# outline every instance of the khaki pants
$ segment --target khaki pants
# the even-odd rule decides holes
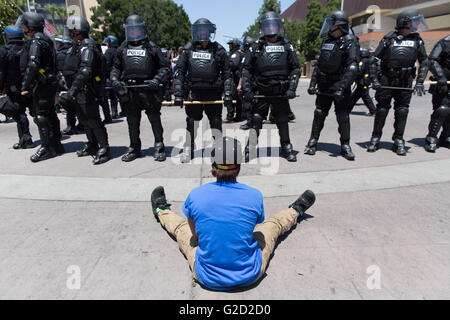
[[[261,249],[262,253],[262,260],[261,271],[257,279],[260,279],[264,274],[271,256],[275,248],[278,238],[290,230],[296,224],[298,215],[296,211],[292,209],[287,209],[280,212],[274,216],[255,226],[253,236]],[[162,226],[172,235],[176,238],[180,249],[187,259],[195,280],[198,281],[197,275],[195,273],[195,256],[197,245],[190,228],[186,219],[169,210],[164,210],[159,213],[159,219]]]

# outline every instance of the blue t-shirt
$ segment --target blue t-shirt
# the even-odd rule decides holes
[[[183,210],[187,218],[191,219],[195,222],[196,232],[199,239],[196,254],[195,271],[201,283],[214,290],[228,290],[242,286],[249,285],[256,280],[261,270],[261,250],[253,236],[255,225],[264,222],[264,214],[263,197],[260,191],[243,184],[235,182],[216,182],[204,185],[191,191],[183,206]]]

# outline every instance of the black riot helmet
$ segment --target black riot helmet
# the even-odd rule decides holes
[[[273,12],[268,12],[263,14],[259,22],[260,25],[261,35],[265,37],[265,36],[269,36],[269,37],[277,35],[280,36],[284,36],[283,22],[279,15],[277,13]]]
[[[17,39],[22,39],[24,38],[24,34],[21,28],[16,26],[10,25],[8,26],[6,26],[3,32],[3,38],[5,43],[9,42],[8,41],[8,40]]]
[[[241,43],[239,39],[235,38],[231,39],[226,43],[230,45],[230,50],[231,48],[234,49],[239,48],[241,45]]]
[[[84,37],[88,37],[89,35],[90,30],[90,26],[89,22],[85,18],[78,16],[70,16],[67,20],[67,27],[72,38],[77,32],[81,33]]]
[[[212,23],[212,22],[205,18],[201,18],[194,22],[194,23],[191,28],[192,34],[192,39],[194,42],[207,41],[213,41],[215,37],[216,29],[216,25]]]
[[[410,28],[414,32],[427,31],[428,27],[424,17],[417,9],[413,8],[409,8],[404,10],[397,16],[396,29],[406,28]]]
[[[214,148],[212,154],[212,165],[214,168],[226,171],[232,170],[238,168],[242,164],[244,159],[243,154],[241,143],[237,139],[225,136],[221,139],[217,139],[214,144]]]
[[[244,50],[246,50],[251,47],[251,45],[256,41],[250,36],[246,36],[245,38],[244,36],[243,44]]]
[[[332,12],[325,20],[322,27],[322,28],[320,32],[320,35],[324,35],[329,33],[332,26],[338,26],[344,34],[349,34],[350,32],[350,22],[348,14],[344,11],[343,10],[339,10]]]
[[[106,45],[109,46],[114,47],[118,46],[119,43],[118,38],[112,35],[109,35],[103,40],[102,45]]]
[[[44,28],[45,24],[44,17],[40,14],[33,12],[24,12],[21,17],[21,24],[24,26],[29,27],[27,28],[32,27],[34,31],[42,32]]]
[[[128,42],[135,42],[147,39],[146,23],[145,22],[139,15],[133,14],[135,15],[130,15],[126,20],[124,26],[126,38],[127,43]]]
[[[371,54],[368,48],[364,48],[362,47],[361,46],[360,51],[361,58],[366,58],[370,57]]]

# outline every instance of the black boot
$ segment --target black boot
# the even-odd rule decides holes
[[[53,158],[57,156],[56,152],[46,145],[41,145],[37,152],[30,157],[30,160],[35,163],[38,162],[43,161],[48,159]]]
[[[297,162],[297,159],[294,153],[293,152],[293,148],[292,144],[288,143],[283,145],[281,149],[281,156],[287,160],[289,162]]]
[[[141,150],[137,148],[133,147],[130,147],[127,152],[121,159],[124,162],[131,162],[135,160],[140,157],[141,157]]]
[[[344,144],[342,145],[341,146],[341,155],[346,159],[350,161],[354,161],[355,160],[355,156],[349,144]]]
[[[406,156],[407,153],[405,147],[405,141],[402,139],[398,139],[398,138],[394,140],[394,145],[393,143],[392,151],[396,153],[397,155],[402,156]]]
[[[159,210],[170,209],[171,204],[167,203],[167,201],[164,189],[162,186],[155,188],[152,193],[151,196],[152,211],[157,221],[159,222],[158,213]]]
[[[425,140],[425,149],[426,151],[431,153],[435,153],[438,148],[439,142],[438,138],[427,136]]]
[[[313,156],[314,155],[315,155],[317,150],[317,146],[318,140],[313,138],[311,138],[305,148],[304,154]]]
[[[156,142],[154,148],[155,148],[155,152],[154,157],[155,161],[162,162],[166,160],[167,156],[165,151],[165,147],[163,142]]]
[[[34,144],[32,140],[31,139],[23,141],[25,140],[21,139],[17,144],[16,142],[13,146],[13,149],[17,150],[20,149],[29,149],[34,148]]]
[[[93,163],[95,165],[97,165],[102,164],[107,162],[111,159],[110,148],[108,147],[103,147],[105,148],[100,148],[94,158]]]
[[[87,142],[89,143],[84,144],[83,148],[77,151],[76,153],[78,157],[81,157],[94,156],[97,154],[98,150],[98,146],[94,144]]]
[[[293,209],[301,216],[314,204],[316,199],[315,195],[311,190],[307,190],[292,204],[288,207]]]
[[[372,137],[370,143],[369,141],[369,145],[367,147],[367,152],[373,152],[377,151],[380,147],[380,138],[378,137]]]
[[[180,159],[181,163],[188,163],[192,160],[190,159],[194,159],[194,152],[195,146],[184,146],[183,150],[180,156]]]
[[[41,146],[35,154],[30,157],[31,162],[37,162],[49,159],[57,156],[56,151],[51,148],[50,141],[50,136],[49,119],[46,117],[38,116],[35,120],[36,124],[38,125],[38,129],[41,141]]]

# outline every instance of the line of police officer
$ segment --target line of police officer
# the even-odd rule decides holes
[[[58,81],[61,91],[59,101],[68,111],[68,131],[75,127],[74,113],[84,128],[88,142],[76,155],[94,157],[94,165],[110,160],[110,152],[107,133],[99,113],[99,105],[104,99],[105,80],[109,78],[111,86],[118,94],[122,108],[126,109],[130,140],[130,149],[121,159],[127,163],[141,156],[140,123],[142,109],[146,112],[155,136],[155,160],[164,161],[166,157],[160,111],[164,85],[170,77],[169,61],[158,46],[148,39],[145,22],[137,15],[129,16],[124,25],[126,39],[114,53],[113,65],[109,69],[99,45],[89,37],[90,25],[84,18],[72,17],[68,18],[68,27],[73,43],[64,53],[64,63],[56,64],[55,50],[50,39],[43,34],[44,20],[39,14],[28,12],[22,16],[23,30],[32,38],[25,43],[10,36],[21,31],[11,27],[4,32],[10,42],[6,48],[18,48],[27,53],[14,68],[23,70],[22,80],[14,79],[2,68],[1,79],[7,83],[6,90],[11,99],[22,107],[16,116],[20,141],[14,148],[26,148],[32,146],[24,106],[32,106],[31,112],[39,129],[42,147],[30,158],[34,163],[63,153],[59,122],[53,106]],[[256,147],[263,121],[271,106],[280,137],[282,156],[291,162],[297,161],[289,135],[289,99],[295,98],[300,75],[298,59],[292,44],[284,38],[282,21],[276,13],[270,12],[263,15],[260,21],[262,37],[253,43],[248,38],[246,52],[238,51],[236,44],[231,43],[231,57],[227,56],[225,49],[212,39],[217,27],[203,17],[192,25],[192,41],[185,46],[178,61],[174,82],[174,104],[182,107],[185,99],[208,101],[224,99],[228,122],[243,117],[241,100],[237,89],[241,89],[248,121],[246,125],[252,129],[245,153],[247,161],[256,155]],[[368,151],[373,152],[378,149],[382,129],[390,106],[391,98],[395,99],[394,151],[401,156],[406,154],[403,137],[412,92],[411,87],[415,73],[414,63],[419,59],[420,67],[414,91],[420,95],[424,93],[423,84],[429,65],[422,39],[417,32],[424,24],[423,16],[416,12],[405,11],[398,16],[396,30],[384,37],[374,55],[380,62],[380,72],[374,58],[366,62],[373,88],[377,89],[374,129]],[[320,55],[307,93],[317,94],[316,105],[310,139],[304,154],[315,155],[318,140],[326,118],[334,102],[341,140],[341,154],[348,160],[356,159],[350,147],[350,112],[360,92],[352,97],[350,87],[360,73],[360,51],[358,40],[352,33],[348,16],[344,11],[334,11],[325,21],[320,34],[328,35],[322,44]],[[427,138],[427,151],[434,152],[438,145],[449,146],[448,123],[448,98],[446,94],[448,74],[448,37],[439,42],[431,56],[431,70],[438,81],[433,94],[433,113]],[[186,138],[181,161],[188,162],[192,159],[195,148],[194,144],[198,123],[206,112],[215,140],[222,135],[222,105],[186,105]],[[367,99],[367,81],[358,84],[364,86],[363,95]],[[436,134],[443,125],[444,129],[439,142]],[[368,103],[369,110],[374,114],[374,107]],[[233,98],[238,100],[237,106],[232,105]],[[109,109],[105,107],[104,111],[106,120]],[[117,108],[113,108],[113,115],[117,117]]]

